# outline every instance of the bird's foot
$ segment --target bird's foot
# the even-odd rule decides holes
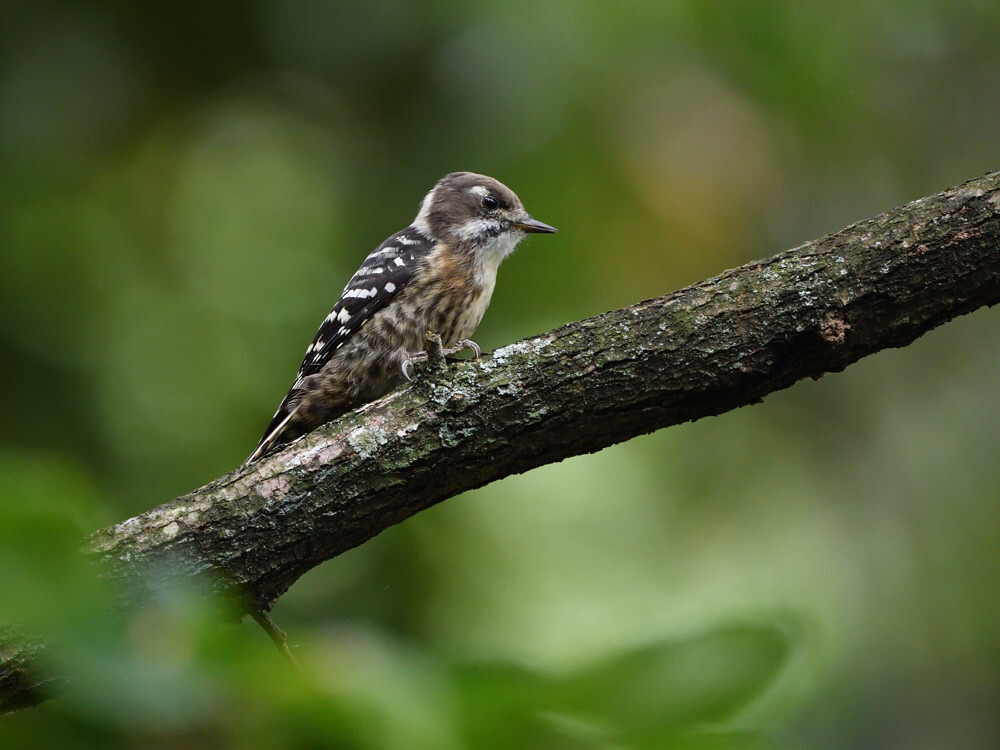
[[[444,357],[451,357],[465,350],[470,350],[473,354],[472,359],[479,359],[481,356],[481,349],[477,343],[469,339],[464,339],[459,341],[452,347],[447,349],[443,349],[442,353]]]
[[[412,374],[414,365],[427,365],[430,370],[438,370],[444,366],[447,358],[466,350],[472,350],[474,360],[481,356],[481,349],[474,341],[467,339],[459,340],[453,347],[444,348],[440,335],[431,331],[426,331],[425,338],[427,343],[425,351],[408,352],[402,364],[402,372],[407,381],[412,381]]]
[[[428,359],[428,355],[426,351],[418,351],[416,352],[407,352],[402,362],[401,367],[402,373],[405,379],[412,382],[413,378],[412,373],[415,365],[423,365],[427,363]]]

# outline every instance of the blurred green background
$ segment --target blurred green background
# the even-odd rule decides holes
[[[432,2],[289,0],[7,2],[0,6],[0,416],[0,620],[48,638],[53,661],[74,678],[66,697],[0,720],[0,747],[166,748],[995,748],[1000,746],[1000,429],[1000,310],[978,311],[915,342],[741,410],[505,480],[432,509],[307,575],[276,605],[275,619],[291,632],[303,673],[289,671],[256,625],[228,626],[193,592],[173,591],[125,615],[109,615],[107,592],[75,555],[84,534],[162,503],[231,470],[248,454],[291,380],[314,330],[368,250],[411,220],[424,193],[449,170],[484,171],[515,189],[535,216],[560,228],[557,237],[528,240],[506,264],[477,341],[487,349],[669,291],[987,172],[1000,164],[1000,4],[927,0],[868,2]]]

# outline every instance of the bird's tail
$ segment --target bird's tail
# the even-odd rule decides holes
[[[273,418],[264,433],[258,445],[243,463],[244,467],[258,460],[277,446],[287,441],[281,439],[294,416],[299,411],[299,405],[285,413],[286,406],[284,402]]]

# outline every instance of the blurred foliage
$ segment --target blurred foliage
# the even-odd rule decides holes
[[[1000,6],[992,2],[598,2],[500,3],[292,0],[151,3],[14,1],[0,5],[0,415],[0,622],[46,638],[49,661],[71,678],[63,698],[0,720],[0,746],[91,748],[991,748],[1000,745],[1000,601],[995,580],[1000,567],[1000,314],[981,310],[913,344],[771,397],[762,405],[674,429],[499,483],[432,509],[307,575],[276,607],[304,669],[291,672],[254,625],[235,626],[194,592],[172,591],[125,613],[76,548],[87,532],[150,508],[232,469],[250,450],[293,376],[304,347],[356,265],[381,239],[410,221],[422,196],[443,173],[461,168],[492,174],[516,189],[534,215],[561,228],[555,239],[527,242],[506,265],[478,340],[488,350],[562,323],[652,297],[996,168],[1000,154]]]

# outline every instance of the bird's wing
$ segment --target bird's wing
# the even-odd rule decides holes
[[[278,442],[294,411],[290,405],[300,393],[306,378],[321,371],[338,349],[348,342],[366,320],[370,319],[405,289],[414,276],[415,266],[434,249],[434,241],[411,226],[389,237],[368,256],[347,284],[336,304],[320,326],[303,359],[293,386],[283,400],[264,433],[256,449],[244,463],[249,463],[260,457]]]
[[[433,242],[414,228],[410,227],[387,239],[367,257],[348,283],[335,306],[322,323],[304,357],[299,372],[300,379],[320,371],[336,350],[345,344],[364,322],[381,310],[407,286],[413,277],[416,264],[433,249]]]

